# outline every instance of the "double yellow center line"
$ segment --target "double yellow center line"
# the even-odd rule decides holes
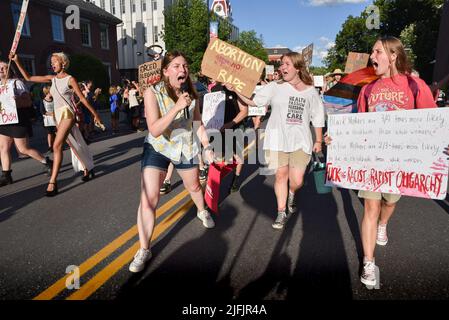
[[[100,271],[94,276],[78,290],[66,298],[68,300],[83,300],[88,298],[122,268],[131,261],[135,253],[141,247],[137,240],[134,244]],[[79,276],[82,276],[91,270],[109,256],[128,242],[138,234],[137,224],[133,226],[95,254],[82,263],[79,267]],[[193,201],[189,199],[176,210],[155,226],[151,241],[152,243],[158,238],[175,223],[185,215],[193,205]],[[54,298],[66,288],[66,280],[73,275],[67,274],[34,298],[32,300],[50,300]],[[171,210],[176,205],[188,197],[189,192],[185,189],[161,206],[156,212],[156,219]],[[256,141],[252,141],[245,149],[244,153],[245,159]],[[259,137],[263,140],[264,133]]]

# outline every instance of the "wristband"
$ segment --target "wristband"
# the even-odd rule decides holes
[[[207,145],[209,146],[204,147],[204,152],[208,151],[209,150],[213,150],[213,148],[211,144]]]

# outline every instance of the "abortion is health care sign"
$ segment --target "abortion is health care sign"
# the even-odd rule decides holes
[[[436,108],[401,111],[329,115],[328,122],[328,132],[333,141],[328,149],[326,173],[326,185],[345,188],[406,195],[425,198],[442,199],[446,198],[449,165],[448,156],[442,153],[449,144],[449,108]]]

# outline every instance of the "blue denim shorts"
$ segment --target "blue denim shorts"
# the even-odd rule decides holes
[[[155,150],[152,145],[148,143],[144,143],[141,164],[141,170],[148,168],[154,168],[163,171],[167,171],[170,163],[173,163],[174,167],[178,170],[185,170],[194,168],[199,165],[194,163],[193,164],[195,157],[187,161],[182,154],[181,160],[177,162],[172,160],[165,156]]]

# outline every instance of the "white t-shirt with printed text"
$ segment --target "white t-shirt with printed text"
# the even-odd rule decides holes
[[[310,122],[316,127],[324,127],[325,123],[325,117],[324,106],[318,93],[313,86],[312,86],[300,92],[287,82],[272,82],[259,90],[256,94],[253,100],[257,105],[271,105],[271,114],[266,129],[263,149],[266,150],[288,152],[293,152],[302,149],[306,154],[311,154],[313,146]]]

